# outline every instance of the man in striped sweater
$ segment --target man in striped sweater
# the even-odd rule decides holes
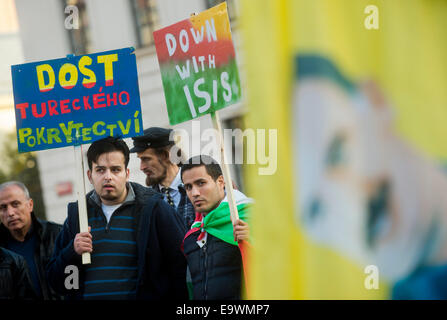
[[[187,299],[186,280],[186,262],[180,248],[185,231],[182,223],[175,219],[174,209],[164,202],[161,195],[150,189],[129,181],[129,171],[127,167],[129,160],[129,150],[124,140],[109,137],[92,143],[87,153],[89,169],[86,175],[95,189],[86,195],[89,226],[89,232],[79,233],[78,212],[77,203],[69,203],[68,208],[68,217],[57,240],[53,256],[47,268],[47,274],[54,289],[76,299]],[[65,268],[70,265],[75,265],[79,270],[79,282],[77,286],[66,286]],[[91,253],[91,265],[81,265],[81,255],[86,252]]]

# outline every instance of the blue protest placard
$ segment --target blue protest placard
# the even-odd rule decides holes
[[[11,66],[16,120],[18,147],[19,152],[24,152],[63,147],[78,144],[90,143],[108,136],[131,137],[142,134],[143,129],[136,60],[133,47],[81,56],[69,56],[65,58],[15,65]]]

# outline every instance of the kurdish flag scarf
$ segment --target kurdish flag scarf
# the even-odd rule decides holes
[[[185,236],[182,245],[182,252],[184,240],[193,233],[200,230],[201,232],[197,239],[198,244],[205,236],[208,233],[232,245],[238,246],[241,252],[245,283],[245,288],[248,287],[246,270],[248,270],[247,263],[247,251],[250,245],[248,241],[242,241],[238,243],[234,241],[233,230],[233,225],[231,221],[230,210],[227,197],[226,195],[225,197],[216,209],[210,212],[204,217],[202,213],[196,212],[196,217],[190,229]],[[249,210],[250,206],[253,202],[253,200],[247,197],[241,192],[237,190],[233,190],[233,193],[236,204],[238,210],[239,218],[245,222],[247,222],[249,218]]]
[[[202,231],[201,232],[197,240],[199,241],[203,239],[206,232],[230,244],[237,246],[239,244],[234,240],[233,233],[233,226],[231,220],[227,196],[225,197],[216,209],[208,213],[205,217],[200,213],[196,213],[196,218],[191,226],[191,230],[185,235],[185,239],[191,234],[199,230]],[[246,222],[249,217],[249,206],[253,201],[238,190],[234,190],[234,197],[238,211],[239,217],[242,220]]]

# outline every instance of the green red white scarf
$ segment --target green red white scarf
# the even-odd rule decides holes
[[[197,243],[200,247],[200,242],[205,238],[207,233],[211,234],[216,237],[228,243],[239,247],[241,254],[243,266],[244,280],[245,285],[243,289],[248,290],[249,286],[247,274],[248,266],[248,261],[247,254],[251,247],[248,241],[242,241],[238,243],[234,241],[233,230],[233,225],[231,221],[230,211],[227,198],[225,197],[216,209],[213,210],[204,217],[202,213],[196,212],[196,217],[190,229],[185,236],[181,248],[183,252],[183,245],[186,238],[197,231],[201,231],[197,239]],[[254,201],[235,189],[233,193],[236,204],[238,210],[239,218],[245,222],[249,219],[249,209],[250,205]]]
[[[216,209],[210,212],[205,217],[200,213],[196,213],[196,218],[191,226],[191,230],[185,235],[185,239],[191,234],[199,230],[201,231],[198,237],[197,241],[201,241],[205,236],[208,233],[230,244],[237,246],[239,244],[234,240],[233,231],[233,225],[231,221],[230,212],[227,197],[225,197]],[[249,212],[249,206],[253,201],[238,190],[234,190],[234,197],[238,211],[239,218],[247,223]]]

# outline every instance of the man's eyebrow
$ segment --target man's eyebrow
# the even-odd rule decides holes
[[[193,181],[188,183],[184,183],[184,186],[190,185],[200,182],[205,181],[207,180],[203,178],[199,178]]]
[[[0,203],[0,206],[7,206],[8,204],[21,203],[21,201],[17,199],[15,199],[9,202],[6,202]]]

